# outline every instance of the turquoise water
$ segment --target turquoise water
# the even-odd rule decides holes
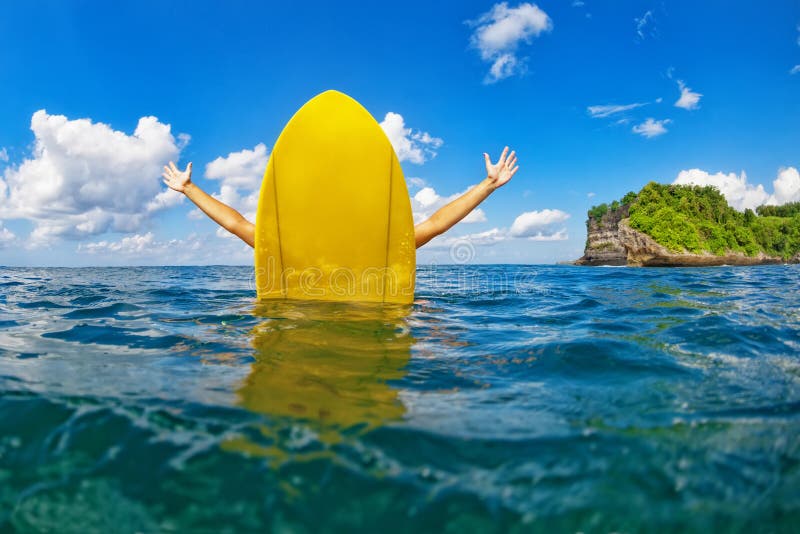
[[[226,531],[335,532],[727,531],[793,531],[800,521],[800,272],[798,266],[692,269],[581,268],[565,266],[442,266],[419,269],[416,303],[409,308],[301,303],[255,306],[251,268],[212,267],[43,269],[0,268],[0,531],[117,532]]]

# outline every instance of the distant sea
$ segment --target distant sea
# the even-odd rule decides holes
[[[256,305],[252,267],[0,268],[0,531],[37,532],[598,532],[796,532],[800,521],[800,266],[662,269],[463,265],[419,268],[416,302],[408,307],[286,302]]]

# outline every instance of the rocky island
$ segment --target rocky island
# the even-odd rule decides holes
[[[748,209],[741,213],[731,207],[717,188],[685,185],[666,185],[650,182],[639,193],[629,192],[622,200],[593,207],[588,212],[586,245],[584,255],[573,263],[577,265],[680,266],[754,265],[785,263],[800,263],[800,202],[778,206],[760,206],[755,211]]]

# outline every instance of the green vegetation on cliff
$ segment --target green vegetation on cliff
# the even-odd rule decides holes
[[[795,202],[793,203],[788,203],[780,206],[768,205],[763,205],[756,208],[756,212],[761,216],[792,217],[800,213],[800,202]]]
[[[800,252],[800,203],[787,204],[783,206],[759,206],[755,212],[749,209],[740,212],[730,207],[722,194],[713,186],[667,185],[650,182],[638,193],[627,193],[621,202],[615,201],[610,205],[602,204],[589,210],[589,216],[598,219],[608,212],[628,205],[630,226],[649,235],[656,241],[673,252],[701,253],[706,251],[718,255],[730,252],[740,252],[752,256],[762,252],[772,256],[779,256],[787,259]]]

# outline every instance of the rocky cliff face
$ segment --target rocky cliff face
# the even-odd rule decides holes
[[[575,262],[580,265],[628,265],[627,248],[623,242],[619,227],[620,222],[628,216],[628,206],[623,206],[616,210],[610,210],[600,218],[590,216],[587,221],[587,239],[584,256]]]
[[[587,240],[584,256],[574,262],[577,265],[677,266],[755,265],[787,263],[783,258],[769,256],[762,253],[756,256],[748,256],[741,253],[730,253],[726,255],[675,253],[659,244],[648,235],[630,227],[628,223],[628,206],[623,206],[616,210],[611,210],[598,219],[590,216],[587,222]],[[800,253],[787,262],[800,263]]]

